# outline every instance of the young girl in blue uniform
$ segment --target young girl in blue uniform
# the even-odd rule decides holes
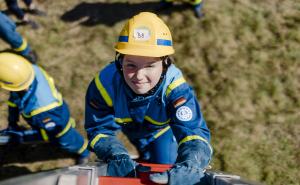
[[[97,156],[108,163],[108,175],[115,176],[133,176],[137,163],[130,158],[126,149],[116,137],[117,131],[123,131],[138,150],[142,161],[163,164],[174,164],[171,169],[163,173],[151,174],[150,179],[156,183],[169,184],[194,184],[201,181],[204,175],[203,170],[208,164],[211,158],[212,150],[210,143],[210,132],[203,117],[200,107],[192,89],[183,76],[180,70],[171,62],[169,55],[174,53],[173,45],[170,31],[163,21],[154,14],[147,12],[143,12],[131,18],[125,25],[115,47],[116,53],[116,60],[108,65],[98,73],[89,85],[86,96],[85,128],[88,134],[90,146]]]

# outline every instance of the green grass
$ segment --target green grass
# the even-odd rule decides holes
[[[205,16],[201,21],[194,18],[191,10],[174,11],[169,15],[161,15],[172,31],[176,52],[174,56],[176,64],[183,70],[185,77],[194,88],[202,106],[203,113],[212,132],[212,143],[215,151],[212,163],[213,169],[226,171],[240,175],[249,179],[272,185],[291,184],[299,184],[300,148],[300,45],[300,2],[295,0],[267,0],[263,1],[251,0],[234,0],[222,1],[213,0],[205,2],[204,8]],[[82,2],[78,0],[58,1],[50,1],[38,0],[39,4],[42,8],[47,9],[48,17],[33,17],[42,27],[38,30],[32,30],[27,27],[17,29],[27,38],[40,57],[39,63],[53,76],[56,81],[57,86],[63,94],[70,107],[73,116],[79,124],[83,122],[84,114],[84,100],[85,92],[90,81],[100,69],[114,59],[115,52],[113,47],[119,32],[128,17],[118,19],[110,15],[91,26],[81,25],[88,17],[81,17],[73,21],[67,22],[59,19],[64,13],[71,10]],[[5,127],[6,108],[4,104],[7,93],[0,91],[0,100],[1,128]],[[90,1],[86,3],[107,3],[111,9],[116,8],[117,4],[124,8],[118,11],[126,15],[125,1]],[[149,0],[145,1],[132,0],[128,7],[137,7],[142,2],[154,2]],[[31,171],[50,169],[56,165],[35,168],[27,165]],[[112,24],[106,24],[102,20],[117,20]],[[7,45],[1,42],[1,49],[7,48]],[[84,134],[82,124],[77,126]]]

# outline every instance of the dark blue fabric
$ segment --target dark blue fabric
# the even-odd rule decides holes
[[[1,133],[4,133],[10,136],[9,144],[17,144],[29,142],[34,142],[43,141],[41,134],[36,130],[19,130],[9,127],[10,128],[1,131]]]
[[[7,6],[10,11],[16,15],[18,19],[23,19],[25,14],[24,15],[24,11],[19,7],[17,0],[5,0]],[[28,8],[32,2],[32,0],[23,0],[23,1],[26,5]]]
[[[23,138],[24,134],[22,131],[16,131],[8,129],[3,131],[2,132],[10,136],[9,142],[12,144],[19,144],[23,142]]]
[[[10,96],[9,101],[17,105],[18,108],[20,112],[23,112],[23,109],[27,106],[25,105],[32,104],[30,103],[36,101],[36,97],[34,97],[34,93],[36,90],[37,86],[37,82],[36,78],[35,78],[32,83],[29,87],[27,91],[15,92],[10,92]]]
[[[174,164],[177,156],[177,143],[171,129],[168,130],[168,131],[149,144],[142,152],[141,155],[141,160],[151,162],[149,163],[169,164]]]
[[[97,77],[108,94],[112,101],[112,106],[109,106],[100,93],[96,85],[96,78],[91,82],[87,91],[86,97],[85,126],[90,142],[94,140],[97,135],[102,134],[108,135],[108,137],[114,137],[117,131],[122,130],[129,139],[136,147],[145,160],[160,163],[166,163],[170,162],[174,163],[174,157],[178,153],[172,149],[177,147],[172,141],[173,137],[164,134],[156,138],[157,134],[163,129],[170,125],[173,135],[178,143],[188,136],[199,136],[210,142],[210,132],[208,128],[201,112],[200,106],[192,88],[188,84],[184,82],[171,91],[167,97],[166,92],[167,87],[173,82],[181,78],[182,74],[180,70],[173,65],[169,67],[162,83],[162,89],[158,88],[157,92],[149,96],[142,96],[136,97],[131,95],[125,82],[122,76],[113,62],[103,69]],[[190,115],[191,119],[185,120],[178,118],[177,111],[183,106],[191,111]],[[110,153],[102,143],[105,139],[101,139],[94,145],[104,153]],[[179,106],[175,106],[174,102],[180,98],[185,102]],[[117,123],[115,117],[118,120],[128,120],[124,123]],[[171,143],[172,146],[170,150],[166,150]],[[144,119],[147,115],[148,120]]]
[[[69,120],[70,116],[69,110],[67,104],[64,102],[62,106],[57,107],[48,111],[44,112],[41,113],[31,117],[32,118],[25,118],[26,121],[33,127],[38,129],[43,128],[51,135],[55,135],[61,132],[66,126]],[[54,122],[55,124],[55,129],[47,128],[45,128],[45,125],[50,122]],[[48,117],[49,121],[45,122],[44,119],[45,121]]]
[[[167,171],[162,173],[158,173],[150,175],[150,179],[155,182],[159,183],[160,182],[167,183],[171,185],[183,185],[181,184],[189,185],[204,184],[200,182],[205,182],[204,168],[208,165],[211,158],[212,154],[208,145],[204,142],[197,140],[192,140],[181,145],[178,150],[178,156],[175,165],[171,169]]]
[[[66,133],[59,137],[55,137],[63,131],[66,127],[70,119],[70,115],[68,106],[64,101],[63,104],[60,106],[38,114],[28,118],[24,117],[28,124],[35,130],[40,131],[40,129],[45,129],[46,133],[49,138],[49,141],[59,146],[63,149],[72,153],[78,154],[78,152],[84,144],[84,138],[80,135],[78,131],[71,127]],[[28,91],[12,92],[11,91],[9,101],[14,102],[18,107],[9,107],[8,121],[13,125],[11,126],[15,126],[19,119],[19,116],[23,109],[25,107],[33,101],[36,101],[35,96],[32,96],[37,88],[40,84],[35,80],[34,80],[32,85],[29,87]],[[82,157],[88,156],[89,152],[86,148],[79,156],[84,156]]]
[[[18,107],[10,107],[9,105],[8,110],[8,119],[9,127],[10,125],[13,129],[18,127],[17,122],[19,122],[19,111]]]
[[[128,153],[126,149],[122,143],[115,137],[114,136],[110,136],[110,137],[101,138],[100,141],[95,144],[94,149],[95,152],[98,158],[105,161],[111,160],[113,157],[114,156],[124,154],[128,155]]]
[[[204,176],[204,171],[203,173],[204,168],[208,165],[211,158],[212,154],[208,145],[208,144],[202,141],[196,140],[192,140],[181,145],[178,150],[178,155],[175,166],[168,172],[169,174],[169,184],[172,185],[176,185],[187,184],[186,182],[191,185],[198,184]]]
[[[137,163],[131,159],[128,155],[124,154],[119,154],[121,155],[116,155],[107,161],[108,165],[107,170],[107,174],[108,176],[127,177],[136,177],[136,173],[135,168],[136,170]]]
[[[199,140],[191,140],[180,145],[178,149],[178,157],[177,157],[175,166],[181,166],[181,164],[188,164],[189,167],[199,168],[200,169],[204,169],[208,165],[212,155],[212,150],[211,152],[210,147],[206,142]]]
[[[4,14],[0,12],[0,37],[6,42],[14,49],[18,48],[22,45],[23,41],[23,39],[21,35],[16,31],[16,26],[14,22],[8,17]],[[27,47],[22,51],[19,53],[25,56],[28,55],[31,50],[29,45],[27,45]]]
[[[77,154],[79,149],[84,145],[84,139],[76,129],[71,128],[62,136],[57,138],[56,135],[62,131],[66,126],[69,120],[70,116],[67,104],[64,101],[63,105],[42,113],[36,115],[30,118],[24,118],[30,126],[34,129],[38,131],[41,129],[45,130],[50,141],[51,142],[57,145],[61,148],[69,152]],[[17,119],[19,116],[18,108],[9,107],[9,119],[15,118]],[[89,154],[87,149],[78,155],[83,156],[88,156]],[[54,123],[54,127],[46,127],[47,123]],[[49,120],[46,122],[43,120]]]
[[[135,162],[131,159],[130,158],[126,149],[121,142],[117,140],[114,136],[110,136],[110,137],[101,138],[99,142],[94,146],[94,150],[98,158],[108,163],[107,170],[107,175],[110,176],[118,176],[122,177],[129,176],[135,176],[135,168],[137,164],[136,162]]]
[[[73,128],[70,128],[65,134],[58,138],[53,138],[53,143],[56,144],[62,149],[71,153],[73,153],[77,154],[79,149],[84,145],[84,140],[83,138],[77,130]],[[89,156],[89,152],[86,148],[82,153],[79,154],[79,157],[83,158]]]

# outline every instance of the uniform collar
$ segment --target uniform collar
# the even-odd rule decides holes
[[[31,85],[30,84],[29,88],[24,95],[20,95],[17,93],[15,94],[17,94],[19,98],[19,103],[18,101],[19,109],[21,110],[25,107],[26,101],[27,103],[29,99],[30,101],[30,98],[34,93],[37,87],[37,82],[36,78],[35,78]]]

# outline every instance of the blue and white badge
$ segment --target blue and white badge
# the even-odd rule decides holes
[[[176,112],[176,116],[178,120],[183,121],[190,121],[192,119],[193,115],[192,111],[189,107],[185,106],[181,106],[183,107],[178,108]]]
[[[45,128],[47,129],[52,128],[56,126],[55,122],[47,122],[49,123],[45,124]]]

